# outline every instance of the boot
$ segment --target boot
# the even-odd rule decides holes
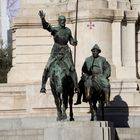
[[[76,105],[81,104],[81,97],[82,95],[79,91],[77,94],[77,101],[73,104]]]
[[[46,85],[48,78],[48,70],[46,69],[45,68],[43,73],[41,86],[40,93],[46,93]]]

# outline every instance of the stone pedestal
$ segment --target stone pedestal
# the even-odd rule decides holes
[[[73,139],[78,140],[86,140],[84,139],[91,140],[97,139],[100,140],[115,140],[115,131],[109,127],[108,126],[108,122],[75,122],[69,123],[67,122],[63,123],[64,122],[60,123],[49,124],[45,130],[45,134],[44,138],[46,139],[53,140],[69,140]]]
[[[45,116],[50,119],[54,121],[56,121],[56,115],[57,117],[55,102],[54,104],[54,99],[50,89],[49,85],[47,85],[47,92],[48,93],[44,94],[39,93],[40,88],[40,84],[39,83],[36,83],[32,84],[6,84],[0,85],[0,118],[22,117]],[[140,119],[140,104],[139,99],[140,97],[138,89],[140,82],[136,81],[120,81],[114,80],[116,81],[111,81],[111,89],[110,106],[105,108],[105,120],[112,121],[115,123],[115,126],[123,126],[127,124],[131,127],[140,127],[140,124],[138,123]],[[73,107],[74,117],[76,121],[89,121],[90,119],[90,114],[86,113],[89,111],[89,104],[87,103],[81,103],[83,104],[77,106],[73,105]],[[100,120],[101,116],[101,112],[99,107],[98,112],[98,119]],[[76,101],[77,96],[75,95],[73,99],[73,103],[77,102]],[[67,110],[67,114],[69,114],[69,107]],[[69,120],[69,115],[68,118]]]
[[[78,140],[86,140],[84,139],[91,140],[97,139],[100,140],[115,140],[115,131],[111,122],[103,121],[89,122],[91,121],[83,121],[67,122],[69,121],[63,122],[53,122],[44,117],[29,117],[28,118],[24,118],[4,119],[0,119],[0,140],[5,139],[9,139],[13,140],[17,139],[22,140],[48,140],[69,140],[73,139]]]

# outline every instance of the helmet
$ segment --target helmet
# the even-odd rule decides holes
[[[58,20],[62,20],[62,19],[66,20],[65,16],[62,15],[58,17]]]
[[[101,50],[97,44],[95,44],[91,50],[92,52],[95,48],[96,49],[99,51],[100,54]]]

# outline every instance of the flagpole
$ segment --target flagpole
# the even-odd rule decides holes
[[[78,13],[78,0],[76,2],[76,12],[75,25],[75,33],[74,38],[76,42],[77,40],[77,27]],[[74,67],[76,64],[76,44],[74,47]]]

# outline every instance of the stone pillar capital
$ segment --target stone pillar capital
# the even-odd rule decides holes
[[[102,22],[100,21],[107,22],[112,22],[113,18],[113,10],[107,9],[93,9],[91,10],[80,10],[78,14],[78,21],[81,22],[89,20],[89,19],[93,19],[94,21],[98,21]],[[75,11],[71,11],[70,13],[70,17],[72,22],[75,22]]]
[[[124,17],[124,11],[122,10],[114,10],[114,17],[113,22],[121,22]]]
[[[134,10],[128,10],[124,12],[126,20],[127,20],[127,23],[135,23],[137,21],[138,17],[138,12]]]

